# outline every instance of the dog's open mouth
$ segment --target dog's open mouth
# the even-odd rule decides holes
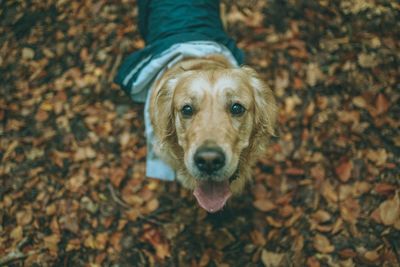
[[[196,198],[200,206],[210,213],[216,212],[223,208],[226,202],[229,198],[231,196],[231,192],[229,186],[230,184],[228,180],[222,182],[218,182],[207,180],[209,181],[204,181],[198,182],[193,194]]]

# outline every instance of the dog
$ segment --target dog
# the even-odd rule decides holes
[[[219,14],[219,2],[214,0],[191,1],[185,0],[139,1],[139,25],[147,46],[141,51],[133,53],[122,66],[116,80],[130,94],[133,99],[146,101],[146,133],[148,141],[147,176],[152,177],[173,176],[186,188],[191,189],[199,205],[210,213],[221,210],[231,195],[240,193],[251,176],[251,169],[257,159],[267,148],[269,137],[274,135],[277,110],[276,102],[272,91],[262,80],[255,70],[247,66],[240,66],[244,57],[233,40],[225,34]]]

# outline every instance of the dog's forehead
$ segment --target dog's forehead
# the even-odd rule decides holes
[[[217,75],[197,75],[191,78],[188,85],[188,89],[194,93],[198,95],[204,93],[213,95],[217,94],[226,93],[233,93],[240,90],[244,88],[243,82],[232,74],[221,73]]]

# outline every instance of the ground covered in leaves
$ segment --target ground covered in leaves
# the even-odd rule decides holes
[[[192,194],[175,183],[167,183],[144,178],[145,144],[142,105],[133,103],[112,81],[122,58],[143,46],[136,25],[136,6],[133,0],[107,1],[0,1],[0,196],[0,266],[339,266],[400,266],[400,194],[399,161],[400,148],[399,63],[399,3],[390,0],[296,1],[223,1],[224,19],[228,31],[247,53],[247,63],[258,70],[275,92],[279,103],[279,136],[273,140],[269,151],[254,168],[254,181],[241,196],[231,200],[223,212],[211,216],[199,208]]]

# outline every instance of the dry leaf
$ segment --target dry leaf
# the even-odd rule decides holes
[[[317,83],[318,82],[324,79],[324,76],[320,69],[319,65],[315,63],[311,63],[307,65],[306,80],[309,86],[315,86]]]
[[[35,54],[34,50],[30,48],[26,47],[22,49],[22,58],[26,60],[29,60],[34,58]]]
[[[22,226],[18,226],[16,227],[11,231],[10,236],[13,240],[17,242],[21,240],[23,237],[23,230]]]
[[[268,251],[265,249],[263,249],[261,255],[261,260],[265,267],[278,267],[283,266],[285,257],[285,254],[283,253],[277,253],[269,251]]]
[[[370,68],[374,67],[378,65],[378,61],[377,58],[375,54],[370,54],[362,53],[358,55],[358,62],[361,67],[366,68]]]
[[[381,149],[375,150],[370,149],[368,150],[366,155],[368,159],[375,163],[377,166],[381,166],[385,164],[387,160],[388,156],[386,150],[382,148]]]
[[[250,235],[251,239],[254,245],[259,246],[264,246],[266,244],[266,240],[262,232],[255,230],[250,233]]]
[[[340,208],[340,213],[343,220],[351,223],[354,224],[356,223],[358,218],[360,214],[360,209],[361,211],[358,201],[355,199],[349,198],[347,199],[341,203]]]
[[[17,224],[21,226],[26,226],[24,225],[30,224],[33,218],[32,210],[29,209],[27,210],[18,211],[16,214],[16,216]]]
[[[379,260],[380,256],[378,252],[376,251],[378,250],[371,250],[373,251],[368,251],[364,253],[363,257],[370,262],[375,262]]]
[[[327,212],[323,210],[318,210],[318,211],[311,215],[311,219],[312,218],[318,223],[324,223],[330,220],[331,219],[331,215]]]
[[[259,199],[253,202],[254,207],[255,207],[259,210],[264,212],[268,212],[273,210],[276,209],[276,205],[271,201],[267,199]]]
[[[337,203],[338,199],[338,194],[337,190],[333,187],[329,181],[330,180],[327,180],[323,182],[321,189],[321,193],[324,198],[328,201],[333,203]]]
[[[352,161],[346,161],[344,162],[343,162],[338,166],[335,169],[335,171],[339,178],[342,182],[346,182],[350,179],[352,170],[353,169],[353,165]]]
[[[330,242],[328,238],[320,234],[316,234],[316,235],[313,239],[313,245],[316,250],[322,253],[330,253],[334,251],[335,249],[335,248]]]
[[[58,244],[60,241],[61,240],[60,235],[54,234],[53,235],[47,236],[43,238],[44,244],[44,245],[48,250],[49,248],[50,254],[55,255],[57,254],[58,248]]]
[[[387,99],[384,94],[379,94],[376,99],[375,105],[376,111],[376,115],[380,115],[387,112],[389,108],[390,103]]]
[[[392,225],[396,222],[400,220],[400,203],[399,192],[397,192],[394,198],[384,201],[379,207],[379,211],[380,211],[379,215],[381,220],[384,225]]]
[[[364,97],[360,96],[357,96],[352,99],[352,103],[357,107],[362,108],[366,108],[367,104],[366,99],[365,101]]]
[[[102,233],[98,233],[95,240],[96,246],[95,244],[96,249],[101,250],[105,249],[109,238],[108,233],[104,232]]]
[[[149,213],[153,212],[154,211],[159,207],[159,203],[158,199],[153,199],[147,203],[146,206],[146,212]]]

